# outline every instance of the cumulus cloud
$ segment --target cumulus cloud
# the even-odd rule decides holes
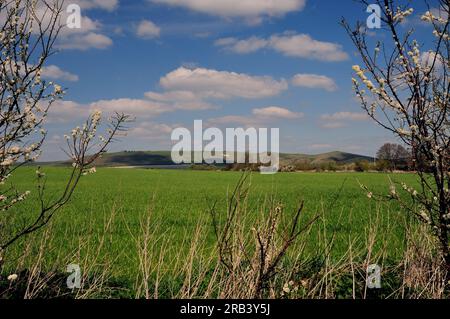
[[[274,96],[279,94],[288,88],[287,81],[283,79],[277,80],[267,76],[254,76],[232,72],[215,70],[195,67],[189,68],[183,66],[167,74],[160,79],[160,85],[165,91],[159,92],[150,91],[145,93],[145,97],[149,100],[170,105],[171,108],[182,110],[204,110],[218,108],[210,102],[212,100],[218,100],[238,98],[249,99],[256,99]]]
[[[81,104],[71,101],[57,101],[50,112],[50,121],[57,122],[71,121],[75,118],[84,118],[91,112],[98,109],[108,114],[116,111],[126,113],[141,119],[158,116],[164,113],[180,110],[188,111],[213,109],[218,108],[209,102],[210,99],[225,99],[236,98],[253,99],[269,97],[276,95],[287,89],[288,83],[284,80],[278,81],[266,76],[253,76],[231,72],[205,69],[200,68],[192,69],[181,67],[160,78],[160,84],[166,90],[162,92],[146,92],[144,98],[140,99],[121,98],[121,99],[102,100],[87,104]],[[254,110],[254,114],[258,119],[283,118],[297,118],[302,115],[277,107],[268,107]],[[75,75],[63,71],[56,67],[51,67],[47,70],[47,74],[51,73],[55,76],[70,78],[74,80]]]
[[[337,90],[337,85],[334,80],[326,76],[313,74],[298,74],[293,77],[291,81],[294,86],[301,87],[316,89],[324,89],[331,92]]]
[[[283,108],[275,106],[269,106],[271,107],[259,108],[253,109],[252,113],[256,116],[259,117],[271,119],[269,118],[275,118],[292,119],[301,118],[305,115],[302,113],[293,112],[285,108]]]
[[[118,0],[81,0],[71,3],[80,5],[82,10],[81,21],[81,28],[72,28],[67,27],[67,21],[72,12],[66,12],[65,7],[63,7],[55,27],[61,27],[55,46],[55,48],[77,50],[86,50],[91,48],[104,49],[112,44],[112,40],[107,36],[102,34],[102,25],[99,21],[91,19],[86,15],[85,11],[91,9],[98,9],[112,11],[117,8]],[[50,28],[53,23],[53,17],[52,10],[48,10],[47,4],[42,0],[38,0],[36,4],[36,9],[34,13],[34,18],[42,25],[42,29]],[[0,11],[0,20],[5,19],[6,10]],[[34,34],[37,34],[38,28],[33,29]],[[51,5],[53,2],[47,2]]]
[[[273,49],[287,56],[333,62],[346,60],[349,58],[348,54],[343,51],[342,45],[335,43],[315,40],[306,34],[284,33],[286,34],[272,36],[270,40],[270,44]]]
[[[332,62],[343,61],[349,58],[348,54],[343,51],[342,45],[335,43],[316,40],[306,34],[300,34],[293,32],[286,32],[282,34],[273,35],[269,38],[252,37],[240,40],[235,38],[228,38],[218,39],[214,44],[229,51],[240,54],[245,54],[254,52],[264,48],[269,48],[278,52],[286,56]]]
[[[246,127],[244,128],[253,127],[262,127],[264,124],[260,119],[250,116],[230,115],[219,117],[210,119],[206,122],[206,126],[211,127],[219,127],[223,126],[228,127]]]
[[[202,68],[190,69],[184,67],[180,67],[161,78],[160,84],[165,90],[190,91],[203,98],[214,98],[219,99],[238,98],[255,99],[275,96],[288,89],[288,84],[286,80],[276,80],[268,76],[255,76],[239,73]]]
[[[365,121],[369,119],[368,115],[366,113],[356,112],[339,112],[332,114],[323,114],[320,119],[323,121],[322,126],[323,128],[332,129],[341,128],[346,126],[346,122]]]
[[[137,27],[136,34],[140,37],[146,39],[151,39],[156,38],[160,36],[161,29],[152,22],[153,21],[147,20],[142,20]]]
[[[128,137],[135,139],[145,139],[145,141],[150,141],[159,143],[163,143],[165,148],[169,147],[171,143],[171,134],[174,129],[181,125],[174,125],[149,121],[143,121],[135,126],[131,127],[127,134]]]
[[[48,65],[50,66],[43,67],[42,70],[42,76],[45,78],[55,80],[62,80],[74,82],[77,82],[79,79],[78,75],[73,74],[69,72],[63,70],[57,66],[55,65]]]
[[[211,104],[203,100],[198,96],[192,92],[188,91],[171,91],[159,93],[150,91],[145,93],[145,97],[149,99],[157,102],[161,102],[170,104],[172,108],[183,110],[202,110],[213,109],[216,107]]]
[[[173,109],[162,103],[158,103],[143,99],[137,99],[121,98],[123,99],[102,100],[87,104],[83,104],[72,101],[56,101],[52,106],[48,118],[49,122],[71,122],[75,120],[85,119],[87,116],[95,110],[99,110],[107,115],[111,115],[115,112],[122,112],[128,114],[133,117],[143,118],[143,119],[160,115],[164,113],[174,111]]]
[[[226,49],[235,53],[244,54],[255,52],[268,46],[269,42],[265,39],[254,36],[244,40],[240,40],[232,37],[224,38],[219,39],[215,41],[215,45]]]
[[[104,35],[97,33],[90,33],[86,34],[69,36],[59,42],[56,46],[61,49],[76,50],[86,51],[86,50],[94,48],[97,49],[105,49],[111,46],[113,42],[110,38]]]
[[[63,10],[57,22],[61,28],[55,47],[60,49],[73,50],[104,49],[112,45],[113,41],[107,36],[102,33],[102,25],[99,21],[91,19],[85,14],[81,14],[81,28],[71,28],[67,27],[67,23],[68,17],[73,13]],[[86,0],[77,2],[83,10],[94,9],[101,9],[111,11],[117,7],[118,2],[110,0]],[[36,17],[42,24],[44,29],[52,23],[52,15],[50,10],[40,2],[39,2],[35,13]],[[35,28],[33,32],[37,32],[37,28]]]
[[[82,118],[86,118],[89,114],[91,110],[88,105],[83,105],[73,101],[56,100],[52,105],[48,115],[47,121],[51,123],[65,123],[70,122],[74,120],[78,120]]]
[[[119,2],[118,0],[76,0],[72,2],[77,4],[83,9],[89,10],[90,9],[100,9],[108,11],[113,11],[118,8]]]
[[[262,17],[269,16],[282,16],[290,12],[301,11],[305,6],[306,0],[221,0],[149,0],[150,2],[163,4],[173,6],[183,7],[194,11],[217,16],[229,18],[236,17],[250,19],[251,23],[260,22]]]
[[[321,116],[321,119],[329,121],[337,121],[341,120],[356,121],[363,121],[368,120],[368,116],[366,113],[356,112],[336,112],[338,113],[330,114],[325,114]]]
[[[123,99],[102,100],[90,104],[90,109],[98,109],[107,112],[122,112],[130,114],[136,116],[152,116],[159,115],[166,112],[172,111],[163,104],[145,100],[141,99],[137,99],[121,98]]]
[[[233,127],[237,126],[250,127],[266,127],[272,122],[279,120],[292,120],[302,118],[304,117],[304,114],[291,111],[286,108],[274,106],[271,106],[263,108],[256,108],[252,110],[252,116],[236,115],[229,115],[211,119],[207,121],[207,125],[212,126],[224,126]]]

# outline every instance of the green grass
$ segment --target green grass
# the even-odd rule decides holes
[[[215,201],[222,212],[225,212],[227,195],[235,186],[241,176],[239,172],[229,172],[173,170],[122,169],[102,168],[96,174],[83,177],[70,203],[58,213],[53,222],[53,245],[58,247],[45,255],[48,266],[62,254],[67,253],[76,248],[81,238],[88,238],[94,242],[103,231],[104,223],[114,208],[119,213],[106,246],[107,251],[115,257],[111,275],[122,280],[134,280],[138,266],[135,244],[130,233],[138,234],[140,216],[152,206],[155,218],[161,222],[158,232],[171,235],[170,245],[174,252],[190,249],[184,239],[191,234],[201,219],[207,224],[208,218],[208,209]],[[253,173],[251,177],[251,189],[249,205],[255,208],[263,204],[264,199],[271,196],[284,205],[287,212],[294,212],[300,201],[305,200],[305,219],[319,213],[325,213],[325,227],[328,234],[334,233],[336,237],[333,255],[337,258],[347,250],[349,238],[359,238],[364,242],[366,228],[376,217],[377,203],[367,198],[359,183],[366,185],[375,192],[387,193],[389,188],[389,177],[394,181],[403,181],[413,185],[416,179],[414,175],[408,174],[391,175],[375,173],[296,173],[269,175]],[[378,209],[381,214],[381,227],[390,227],[390,231],[377,244],[388,243],[389,257],[394,259],[400,256],[404,243],[403,225],[405,217],[396,204],[382,204]],[[47,179],[47,199],[54,198],[62,191],[69,169],[45,167]],[[28,167],[15,174],[13,181],[24,190],[30,190],[35,194],[34,168]],[[20,216],[16,223],[20,223],[20,218],[27,218],[37,210],[36,197],[32,197],[17,208],[16,216]],[[24,241],[14,246],[9,256],[17,256],[24,250]],[[210,246],[214,245],[214,235],[211,227],[205,242]],[[316,248],[315,242],[311,241],[306,248],[313,253]],[[39,238],[39,234],[32,238]]]

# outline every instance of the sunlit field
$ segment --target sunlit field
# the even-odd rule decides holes
[[[25,252],[36,257],[37,252],[45,245],[43,268],[59,268],[64,273],[67,261],[80,265],[82,258],[96,258],[90,263],[91,270],[104,267],[108,263],[108,276],[130,290],[139,271],[138,245],[142,231],[142,221],[149,217],[149,222],[144,225],[153,234],[151,245],[164,250],[165,263],[160,267],[178,267],[174,260],[190,254],[191,240],[200,224],[203,229],[201,239],[204,244],[195,253],[209,255],[215,247],[215,238],[209,211],[215,205],[217,211],[222,215],[226,214],[227,200],[243,173],[235,172],[176,170],[126,169],[103,168],[95,174],[83,177],[70,203],[58,212],[50,227],[52,234],[51,238],[45,238],[45,233],[39,232],[27,237],[10,251],[7,260],[16,265],[18,259],[25,265],[36,260],[19,257]],[[287,215],[294,213],[303,200],[305,204],[301,223],[305,223],[317,215],[321,215],[302,240],[305,245],[305,254],[309,256],[324,256],[321,240],[331,240],[330,258],[337,260],[345,255],[351,241],[364,246],[370,229],[374,224],[378,228],[377,239],[374,249],[385,250],[383,259],[393,262],[399,260],[404,249],[406,217],[394,203],[382,203],[369,199],[359,184],[364,184],[375,193],[388,194],[390,182],[406,182],[414,186],[416,176],[407,174],[355,173],[281,173],[274,175],[261,175],[253,172],[247,179],[250,192],[247,205],[251,216],[263,215],[268,202],[272,201],[280,205]],[[24,189],[32,191],[32,198],[15,208],[18,213],[13,224],[20,225],[22,219],[29,218],[39,210],[34,182],[35,168],[29,167],[14,176],[14,181]],[[69,169],[65,168],[45,168],[46,178],[46,201],[55,198],[62,192]],[[152,257],[156,262],[161,254]]]

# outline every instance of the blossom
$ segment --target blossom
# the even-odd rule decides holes
[[[395,197],[397,194],[396,189],[394,185],[391,185],[390,188],[390,192],[391,196]]]
[[[16,146],[14,146],[8,149],[10,150],[8,152],[11,154],[16,154],[20,152],[20,147]]]
[[[357,73],[361,71],[361,69],[359,65],[355,65],[351,67],[353,68],[352,69],[356,72],[357,72]]]
[[[8,276],[7,279],[8,281],[12,282],[16,280],[17,280],[18,276],[17,274],[12,274]]]
[[[429,11],[428,11],[423,15],[421,16],[421,20],[427,22],[432,22],[434,18],[433,14]]]
[[[54,87],[54,92],[55,94],[59,94],[63,93],[62,87],[59,85],[55,84]]]
[[[404,136],[410,136],[411,134],[411,132],[401,128],[398,128],[397,131],[398,134]]]
[[[425,221],[429,222],[430,220],[428,214],[424,211],[426,210],[421,210],[419,214]]]
[[[0,163],[0,166],[10,166],[15,162],[10,158],[6,158],[8,159],[4,159],[3,162]]]

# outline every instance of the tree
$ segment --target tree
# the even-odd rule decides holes
[[[359,161],[355,162],[355,168],[354,166],[355,171],[360,172],[364,172],[368,171],[370,167],[370,163],[366,160],[361,160],[363,161]]]
[[[389,163],[389,170],[396,170],[400,166],[406,167],[410,156],[409,152],[401,145],[397,144],[386,143],[379,149],[376,156],[378,161],[383,161]]]
[[[36,192],[41,205],[27,224],[10,225],[8,215],[21,213],[17,204],[27,199],[31,191],[20,190],[9,178],[25,164],[34,161],[39,157],[47,134],[44,125],[52,104],[65,94],[62,87],[41,78],[43,68],[49,57],[55,53],[53,46],[63,25],[60,20],[63,1],[54,1],[18,0],[14,1],[0,1],[0,17],[2,17],[0,27],[0,254],[19,239],[45,226],[59,209],[69,201],[81,177],[89,173],[95,172],[94,161],[105,152],[107,147],[124,128],[124,124],[128,121],[128,116],[119,113],[112,117],[104,137],[97,137],[97,133],[101,128],[101,113],[97,110],[90,116],[82,127],[77,127],[67,137],[67,153],[72,162],[71,174],[59,197],[50,201],[44,198],[45,190],[45,175],[39,168],[36,172],[37,186]]]
[[[417,40],[412,39],[415,31],[407,28],[401,23],[415,11],[407,5],[393,0],[369,1],[377,3],[381,10],[381,20],[384,28],[378,31],[387,33],[382,42],[371,43],[365,24],[359,23],[353,28],[344,19],[342,23],[357,49],[362,60],[362,66],[356,64],[353,68],[357,76],[353,80],[354,88],[363,108],[374,121],[384,128],[390,131],[411,149],[413,165],[420,179],[420,190],[403,184],[402,188],[412,200],[401,200],[395,185],[391,186],[390,198],[398,201],[421,221],[427,224],[439,242],[448,275],[450,272],[450,257],[449,242],[450,220],[450,169],[449,164],[450,138],[449,114],[450,84],[449,78],[450,56],[449,29],[450,0],[440,0],[437,8],[429,8],[420,18],[430,26],[430,38],[422,44]],[[369,4],[365,1],[361,1],[365,5]]]

